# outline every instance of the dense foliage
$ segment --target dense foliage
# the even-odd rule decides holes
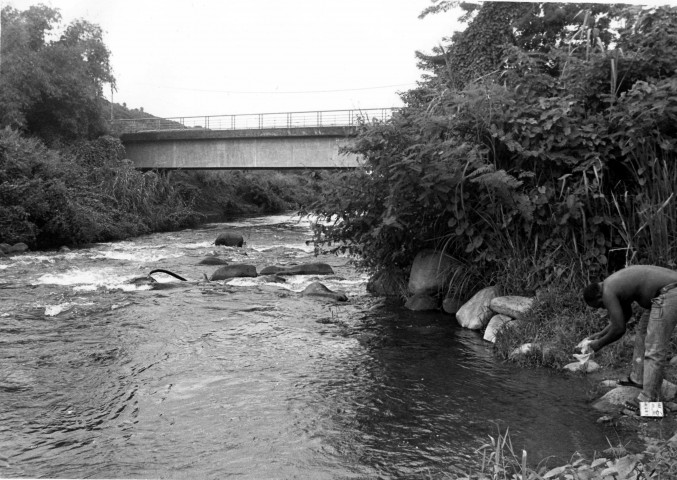
[[[123,238],[159,230],[167,230],[195,224],[201,219],[191,208],[192,197],[169,184],[167,178],[154,173],[142,173],[135,170],[131,162],[121,159],[122,143],[111,137],[102,137],[94,141],[76,143],[64,151],[49,150],[39,140],[27,138],[10,129],[5,129],[0,132],[0,242],[12,243],[25,242],[33,248],[77,244]]]
[[[76,20],[62,29],[59,11],[42,5],[36,5],[25,11],[19,11],[8,6],[2,9],[1,16],[2,25],[0,77],[0,127],[8,126],[39,137],[49,144],[86,138],[93,139],[106,132],[106,126],[102,112],[103,84],[115,84],[109,61],[109,52],[103,41],[101,28],[84,20]]]
[[[613,5],[486,3],[468,12],[469,25],[465,31],[454,35],[450,47],[438,47],[433,55],[420,55],[422,65],[431,71],[416,89],[402,95],[406,105],[386,123],[365,123],[353,150],[364,157],[364,167],[313,205],[313,211],[335,222],[318,228],[318,235],[359,255],[366,269],[406,272],[415,254],[423,248],[443,248],[465,266],[469,276],[492,277],[512,292],[530,291],[558,279],[597,277],[628,262],[644,261],[674,267],[676,206],[672,194],[676,179],[677,118],[677,9],[669,8],[618,7]]]
[[[153,117],[142,111],[108,103],[103,97],[104,84],[115,84],[109,62],[109,54],[98,26],[79,19],[63,28],[58,10],[39,5],[20,12],[8,6],[2,9],[0,64],[0,242],[10,243],[25,242],[32,248],[72,245],[125,238],[154,231],[178,229],[209,219],[222,219],[236,214],[288,210],[315,197],[315,184],[302,175],[240,173],[232,174],[176,172],[169,174],[136,171],[126,158],[119,139],[107,136],[107,115],[114,114],[116,118]]]

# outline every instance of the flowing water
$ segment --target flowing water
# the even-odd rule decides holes
[[[453,466],[468,470],[481,459],[474,450],[508,427],[516,453],[525,448],[534,462],[550,454],[563,463],[576,451],[589,456],[623,440],[620,432],[598,425],[588,402],[589,380],[500,363],[478,333],[463,329],[447,314],[411,312],[385,304],[365,291],[366,277],[356,272],[346,256],[315,256],[305,243],[311,236],[309,225],[291,216],[276,216],[147,236],[129,241],[99,244],[65,253],[27,253],[0,261],[0,477],[161,478],[448,478]],[[298,295],[315,277],[291,276],[286,284],[268,283],[261,277],[218,282],[203,281],[218,267],[197,264],[208,255],[261,267],[317,261],[329,262],[336,274],[320,279],[327,287],[346,291],[350,302],[339,304]],[[162,273],[153,275],[165,289],[127,282],[156,268],[166,268],[189,279],[184,283]],[[214,246],[214,238],[226,228],[240,231],[248,244],[243,249]]]

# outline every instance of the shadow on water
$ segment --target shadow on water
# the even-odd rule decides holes
[[[614,430],[606,431],[595,423],[599,415],[592,411],[587,400],[587,390],[590,386],[583,378],[573,379],[545,371],[525,369],[499,363],[477,333],[456,327],[445,315],[413,313],[390,308],[368,318],[360,340],[369,352],[360,367],[360,388],[345,395],[351,399],[345,410],[355,409],[350,417],[338,413],[334,420],[355,435],[347,443],[362,446],[358,462],[373,465],[386,475],[443,472],[451,464],[467,469],[476,466],[480,457],[474,452],[491,437],[509,430],[515,451],[520,455],[525,448],[534,461],[553,455],[553,463],[560,464],[569,461],[572,454],[577,451],[588,456],[609,446],[608,439],[617,442]]]

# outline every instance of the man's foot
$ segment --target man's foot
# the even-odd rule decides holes
[[[630,376],[629,376],[625,378],[627,379],[618,380],[617,383],[620,386],[630,386],[641,389],[643,388],[643,385],[635,382],[631,380]]]
[[[639,403],[637,399],[626,400],[623,405],[620,413],[629,417],[635,417],[639,416]]]

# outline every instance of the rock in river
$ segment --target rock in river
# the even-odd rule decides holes
[[[210,281],[222,280],[240,277],[257,277],[256,267],[254,265],[244,264],[230,264],[217,269],[210,278]]]
[[[227,231],[220,234],[215,241],[215,245],[220,245],[236,247],[242,247],[244,242],[243,236],[237,232]]]
[[[347,295],[341,291],[333,291],[328,288],[323,284],[319,282],[313,282],[304,289],[301,296],[314,296],[318,297],[329,298],[338,301],[348,301]]]
[[[270,266],[264,268],[258,273],[261,275],[269,275],[273,274],[280,275],[326,275],[335,274],[331,266],[325,263],[317,262],[319,263],[311,263],[296,265],[290,267]]]

